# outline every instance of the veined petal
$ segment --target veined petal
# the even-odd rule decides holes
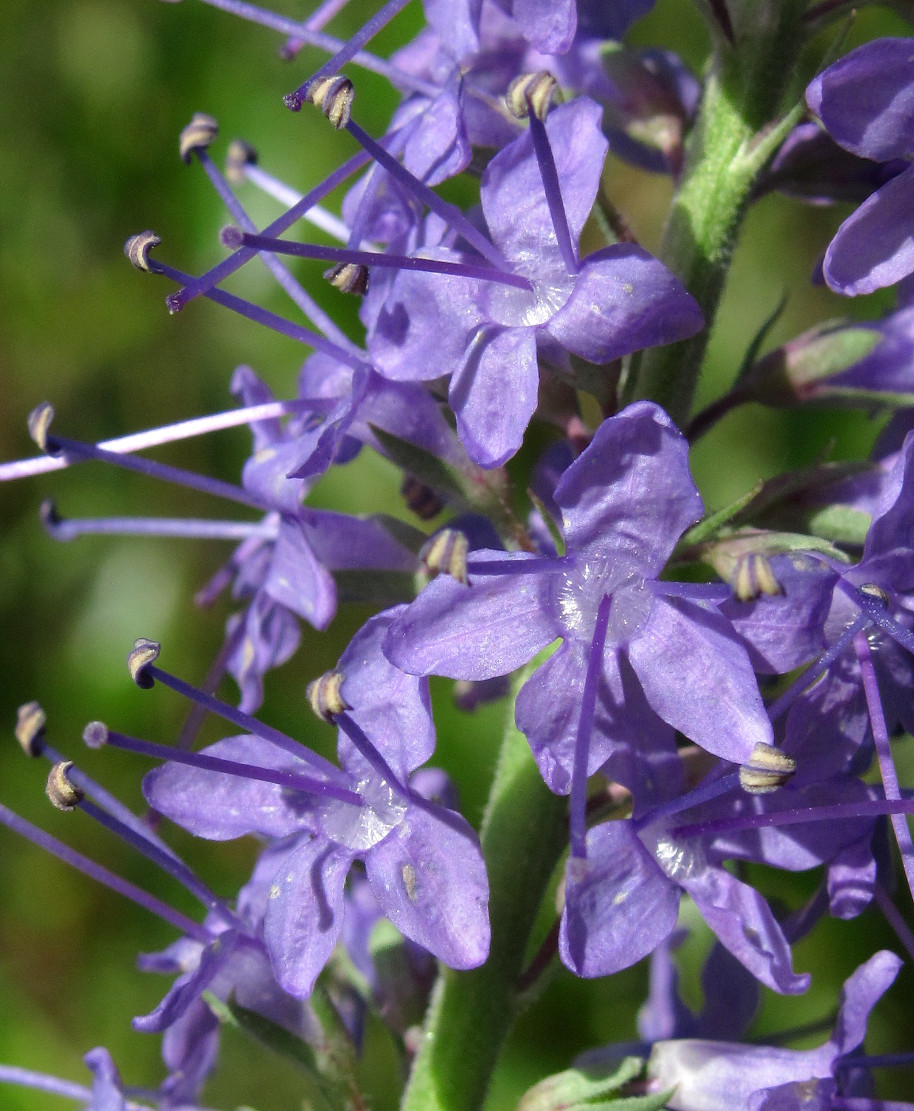
[[[563,632],[551,615],[551,574],[480,575],[467,586],[446,575],[440,575],[400,614],[391,627],[384,649],[389,660],[403,671],[421,675],[437,674],[460,679],[479,680],[507,674],[526,663]],[[526,554],[482,550],[473,554],[478,558],[507,561],[536,559]]]
[[[559,947],[563,964],[579,976],[592,977],[608,975],[634,964],[655,949],[676,927],[680,889],[665,876],[628,821],[612,821],[596,827],[587,834],[587,859],[570,858],[566,867],[565,905],[561,921]]]
[[[464,969],[480,966],[488,956],[490,936],[487,906],[489,893],[486,871],[476,834],[459,814],[431,804],[419,805],[414,801],[402,823],[365,856],[367,877],[383,911],[406,937],[427,949],[451,968]]]
[[[683,531],[702,516],[702,501],[688,470],[688,444],[661,407],[649,402],[637,402],[601,424],[589,446],[563,474],[556,489],[555,498],[562,510],[563,526],[569,551],[586,559],[619,560],[645,578],[657,577]]]
[[[337,940],[342,925],[345,880],[354,856],[323,838],[313,838],[288,857],[273,881],[264,922],[264,937],[277,981],[284,990],[297,997],[309,996],[317,977],[329,958]]]
[[[305,619],[318,629],[324,629],[333,618],[336,608],[336,588],[333,578],[317,558],[306,538],[301,521],[282,518],[273,557],[263,589],[274,600]]]
[[[735,763],[745,763],[757,743],[772,744],[772,731],[746,651],[741,647],[723,616],[700,607],[656,597],[644,629],[628,646],[629,656],[651,706],[665,720],[705,750]]]
[[[458,433],[471,459],[483,468],[500,466],[515,454],[523,442],[524,434],[537,405],[539,377],[534,329],[529,327],[493,328],[483,329],[469,347],[466,359],[451,381],[449,400],[457,419]]]
[[[546,330],[567,349],[594,363],[603,363],[641,349],[671,343],[692,336],[704,327],[704,317],[696,301],[662,263],[641,248],[630,244],[616,244],[587,257],[576,277],[571,295],[563,306],[547,323]]]

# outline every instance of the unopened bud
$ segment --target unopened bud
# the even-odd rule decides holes
[[[531,111],[540,121],[545,119],[557,90],[557,79],[549,72],[545,70],[533,73],[521,75],[514,79],[509,86],[505,98],[509,110],[517,119],[525,119]]]
[[[213,116],[203,113],[197,112],[193,116],[189,124],[181,131],[179,141],[179,151],[181,159],[186,163],[190,163],[194,153],[207,148],[218,137],[218,123]]]
[[[347,78],[338,75],[321,77],[314,81],[307,90],[306,99],[319,108],[334,127],[339,130],[345,128],[351,118],[351,109],[354,96],[354,88],[352,82]]]
[[[48,777],[46,788],[47,797],[56,808],[63,811],[70,811],[77,807],[83,798],[83,792],[70,781],[67,774],[69,770],[74,765],[69,761],[56,763],[52,768]]]
[[[774,596],[783,593],[783,588],[775,576],[768,558],[760,552],[750,552],[739,559],[731,585],[735,597],[742,602],[754,601],[762,595]]]
[[[126,242],[124,248],[124,253],[135,268],[147,272],[152,272],[152,267],[149,258],[149,252],[161,243],[161,239],[151,230],[147,230],[130,237]]]
[[[306,692],[306,697],[315,715],[326,721],[332,721],[334,715],[339,714],[351,709],[341,694],[341,686],[344,680],[343,673],[336,671],[329,671],[307,685]]]
[[[465,585],[468,581],[467,561],[470,544],[465,534],[456,529],[443,529],[432,537],[420,550],[419,557],[432,577],[442,573],[446,573]]]
[[[796,761],[776,747],[760,741],[753,750],[748,763],[741,766],[739,772],[740,784],[744,791],[753,794],[764,794],[773,792],[786,783],[796,771]]]
[[[150,689],[154,684],[154,679],[146,669],[158,658],[160,651],[160,644],[145,638],[138,638],[133,649],[129,654],[127,660],[128,671],[135,684],[142,689]]]
[[[40,756],[42,749],[41,741],[45,733],[46,715],[38,701],[31,701],[18,708],[15,735],[24,752],[31,757]]]
[[[252,145],[243,140],[233,139],[229,144],[226,156],[225,173],[226,180],[233,186],[237,186],[243,183],[246,175],[245,168],[249,165],[255,165],[258,159],[257,152]]]
[[[444,506],[433,489],[413,476],[408,474],[404,478],[400,488],[400,492],[410,510],[423,520],[430,520],[439,514]]]
[[[369,271],[366,265],[353,263],[338,263],[323,273],[323,277],[333,286],[344,293],[363,295],[369,290]]]

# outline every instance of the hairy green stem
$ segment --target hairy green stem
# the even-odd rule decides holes
[[[694,296],[705,314],[706,328],[692,339],[646,351],[633,367],[625,391],[625,402],[647,397],[663,406],[680,427],[687,423],[709,336],[716,316],[737,239],[755,181],[776,148],[769,140],[795,69],[797,56],[803,41],[802,4],[796,0],[758,0],[756,20],[744,15],[747,27],[737,27],[736,45],[719,44],[690,143],[685,171],[673,202],[660,257]]]
[[[423,1036],[402,1105],[403,1111],[477,1111],[484,1099],[490,1077],[515,1013],[517,989],[530,933],[554,868],[567,843],[567,799],[553,795],[544,784],[524,736],[515,728],[513,696],[509,702],[508,721],[480,838],[489,874],[492,940],[488,961],[478,969],[462,972],[443,970],[435,989]],[[521,673],[512,693],[529,677],[533,664]]]

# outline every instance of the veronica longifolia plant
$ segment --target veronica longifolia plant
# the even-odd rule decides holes
[[[204,174],[224,215],[210,270],[190,274],[168,260],[181,251],[149,230],[130,237],[125,252],[137,270],[171,281],[168,309],[192,313],[199,297],[285,338],[293,357],[269,379],[245,364],[230,373],[236,409],[91,444],[65,434],[75,420],[41,403],[27,419],[40,456],[0,465],[0,479],[28,478],[93,460],[192,490],[213,508],[206,517],[70,519],[46,501],[40,515],[52,540],[111,532],[230,543],[225,565],[197,591],[201,605],[230,596],[223,646],[199,687],[167,669],[169,651],[138,630],[127,671],[153,701],[167,687],[190,704],[180,737],[141,738],[94,719],[83,740],[159,762],[141,781],[148,813],[141,817],[55,746],[38,701],[21,706],[15,732],[27,755],[49,761],[48,797],[62,811],[82,810],[184,888],[199,910],[178,909],[0,805],[0,823],[163,919],[173,938],[139,965],[175,977],[161,1001],[133,1027],[161,1038],[165,1074],[145,1088],[126,1084],[108,1049],[89,1050],[85,1082],[2,1064],[0,1082],[59,1095],[93,1111],[202,1109],[227,1025],[298,1064],[307,1106],[355,1110],[396,1096],[406,1111],[467,1111],[488,1106],[546,1109],[785,1111],[914,1107],[879,1094],[876,1068],[912,1064],[904,1040],[877,1057],[864,1051],[869,1017],[888,1007],[914,953],[912,798],[897,756],[914,721],[914,442],[912,438],[910,165],[914,151],[914,38],[878,37],[841,56],[843,3],[723,0],[696,5],[710,42],[699,80],[668,40],[645,48],[652,2],[427,1],[409,25],[400,0],[364,7],[326,0],[300,20],[227,0],[205,2],[282,35],[287,109],[308,114],[336,168],[298,190],[239,139],[221,149],[217,120],[197,112],[179,135],[180,156]],[[720,310],[743,219],[757,200],[780,191],[782,204],[854,202],[811,247],[822,260],[812,277],[843,297],[894,288],[898,299],[848,320],[801,319],[774,343],[771,319]],[[894,412],[867,459],[825,459],[753,482],[765,445],[703,435],[748,402],[793,412],[795,430],[816,403]],[[578,1012],[594,990],[623,1016],[613,1028],[561,1018],[520,1081],[501,1058],[513,1018],[551,973],[574,987]],[[247,425],[252,453],[232,479],[149,459],[147,448]],[[231,891],[214,891],[169,843],[171,823],[206,841],[254,840],[252,862]],[[670,207],[654,253],[631,230],[644,222],[614,174],[622,161],[661,176]],[[788,996],[797,1029],[828,1015],[817,1049],[746,1033],[765,992]],[[289,315],[237,293],[232,274],[261,263],[294,306]],[[282,665],[296,684],[290,735],[268,721]],[[805,939],[857,929],[831,975]],[[375,460],[400,486],[383,504],[362,485]],[[700,1011],[679,994],[680,969],[703,967]],[[487,777],[485,814],[461,813],[459,791]],[[331,642],[339,609],[367,605],[356,632]],[[381,124],[371,80],[394,88],[400,102]],[[287,1089],[262,1084],[253,1097],[261,1110],[284,1105]],[[723,326],[739,369],[705,354]],[[803,1010],[804,992],[818,980],[841,996]],[[263,227],[247,211],[261,193],[280,209]],[[721,471],[753,474],[723,505]],[[214,743],[196,743],[204,717],[226,724]],[[645,988],[636,1034],[622,1001]],[[318,292],[303,260],[318,260],[330,285]],[[378,1039],[396,1050],[397,1067],[378,1066]],[[326,491],[349,483],[346,505],[328,505]],[[637,966],[622,994],[611,976]],[[580,1056],[598,1027],[605,1045]],[[491,702],[505,725],[493,738]]]

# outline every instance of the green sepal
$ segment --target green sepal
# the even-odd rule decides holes
[[[540,1082],[525,1094],[518,1105],[517,1111],[570,1111],[604,1105],[603,1101],[596,1106],[591,1101],[616,1091],[637,1078],[644,1070],[645,1060],[639,1057],[630,1056],[614,1063],[613,1071],[607,1071],[607,1066],[595,1064],[567,1069]]]
[[[764,484],[761,480],[754,488],[721,509],[703,518],[684,533],[679,542],[678,548],[689,549],[714,537],[756,499],[763,489]]]

